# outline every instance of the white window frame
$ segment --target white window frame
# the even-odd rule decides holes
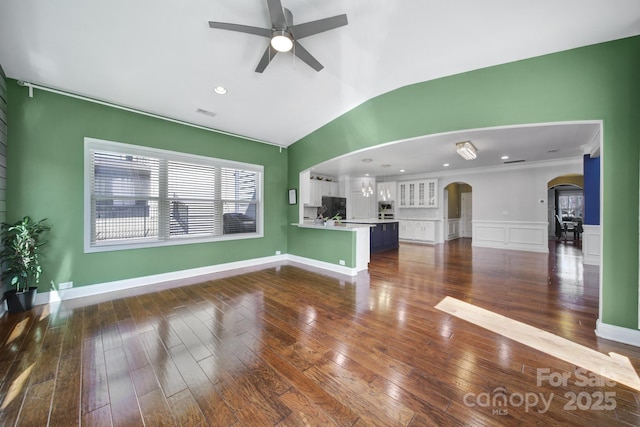
[[[143,248],[221,241],[260,238],[264,237],[264,202],[263,198],[264,166],[260,165],[238,162],[141,146],[85,137],[84,142],[84,252],[88,253]],[[106,242],[92,243],[92,214],[91,210],[93,169],[92,164],[92,152],[101,150],[116,152],[131,155],[145,156],[180,162],[200,164],[219,167],[235,168],[245,170],[258,172],[257,204],[256,233],[244,233],[224,234],[219,236],[177,237],[166,239],[159,237],[121,240]]]

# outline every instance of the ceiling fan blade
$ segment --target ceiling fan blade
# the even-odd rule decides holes
[[[283,8],[281,0],[267,0],[267,3],[272,24],[273,28],[283,28],[286,26],[286,22]]]
[[[257,35],[269,38],[271,38],[271,30],[269,29],[243,25],[237,24],[217,22],[209,21],[210,28],[227,30],[245,33]]]
[[[315,70],[319,71],[324,68],[323,65],[318,62],[300,43],[296,41],[293,50],[296,56]]]
[[[289,29],[296,40],[302,38],[337,28],[348,24],[347,15],[345,14],[335,16],[318,20],[291,26]]]
[[[269,44],[262,57],[258,65],[255,70],[255,72],[262,73],[270,62],[275,56],[278,52],[277,50],[276,50]]]

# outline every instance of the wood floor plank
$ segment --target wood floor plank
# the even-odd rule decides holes
[[[81,418],[81,404],[79,396],[81,395],[81,373],[82,365],[81,352],[77,351],[70,351],[63,354],[60,359],[59,364],[53,397],[51,415],[48,423],[53,426],[72,426],[77,424]]]
[[[109,404],[110,400],[108,386],[103,344],[100,336],[92,336],[84,341],[82,355],[82,414],[87,414],[95,411]]]
[[[236,418],[227,404],[218,393],[213,385],[203,371],[191,352],[185,346],[180,346],[170,349],[169,351],[199,408],[203,415],[214,425],[231,425],[236,422]]]
[[[151,331],[147,331],[141,334],[141,339],[149,356],[155,375],[165,395],[169,397],[188,388],[174,362],[171,357],[161,338]]]
[[[173,416],[170,408],[162,392],[159,388],[140,397],[140,406],[144,421],[146,426],[178,426]]]
[[[113,426],[111,415],[111,409],[109,405],[107,405],[88,413],[82,415],[82,426],[91,427],[108,427]]]
[[[21,412],[16,426],[42,426],[48,424],[52,398],[54,389],[54,379],[44,381],[32,384],[29,388],[26,394]]]
[[[200,409],[189,389],[185,389],[167,398],[168,404],[174,417],[178,425],[182,427],[199,427],[207,425],[207,421],[206,418]]]
[[[114,426],[131,426],[144,425],[132,380],[130,376],[125,353],[122,347],[106,350],[104,354],[110,400],[112,419]]]

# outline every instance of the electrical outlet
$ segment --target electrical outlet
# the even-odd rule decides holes
[[[281,255],[281,251],[280,250],[276,250],[278,251],[275,251],[276,256],[277,255]]]
[[[73,288],[73,282],[71,281],[67,282],[65,282],[59,283],[59,290],[63,290]]]
[[[339,264],[342,266],[345,266],[346,264],[345,260],[339,260]]]

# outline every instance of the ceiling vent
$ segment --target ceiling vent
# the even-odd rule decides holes
[[[525,162],[525,160],[523,159],[519,160],[515,160],[507,161],[502,162],[505,164],[520,163]]]
[[[206,110],[199,108],[195,111],[198,113],[209,116],[210,117],[215,117],[216,115],[216,113]]]

